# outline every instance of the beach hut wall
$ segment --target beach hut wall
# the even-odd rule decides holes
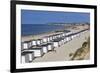
[[[68,38],[69,41],[73,39],[72,38],[70,35]]]
[[[51,43],[47,43],[48,47],[48,51],[54,50],[53,49],[53,44]]]
[[[64,41],[64,45],[67,41],[67,38],[65,36]]]
[[[25,51],[21,53],[22,57],[22,63],[28,63],[33,61],[34,57],[34,52]]]
[[[28,43],[22,43],[22,49],[28,49]]]
[[[40,57],[44,54],[43,53],[42,47],[32,47],[27,50],[29,51],[33,51],[34,53],[34,57]]]
[[[56,39],[55,35],[54,37],[53,35],[53,39]]]
[[[23,42],[22,43],[22,49],[27,49],[32,46],[32,45],[31,41],[25,41]]]
[[[59,42],[53,42],[53,46],[55,47],[59,47]]]
[[[44,42],[48,42],[48,38],[46,37],[45,37],[41,40]]]
[[[74,36],[74,35],[72,35],[71,37],[73,40]]]
[[[48,51],[54,50],[53,49],[53,45],[49,44],[51,45],[48,45]]]
[[[47,47],[46,45],[42,47],[43,51],[43,53],[47,53],[48,51],[48,45]]]
[[[60,38],[58,39],[53,40],[53,46],[55,47],[59,47],[62,43]]]
[[[40,45],[42,41],[41,39],[37,39],[37,45]]]
[[[37,41],[35,40],[30,41],[32,42],[32,46],[36,46],[37,45]]]
[[[56,39],[56,36],[54,36],[54,39]]]
[[[29,55],[22,55],[21,58],[21,63],[29,63]]]
[[[66,37],[66,41],[68,42],[69,41],[69,37]]]
[[[64,34],[64,38],[66,35],[66,31]]]
[[[48,47],[47,43],[45,44],[41,44],[40,46],[42,47],[43,53],[47,53],[48,51]]]
[[[50,42],[50,37],[48,35],[47,41]]]
[[[59,34],[58,37],[59,39],[61,36],[61,34]]]
[[[53,40],[53,36],[52,36],[49,37],[51,42]]]
[[[30,49],[31,45],[32,47],[32,42],[30,40],[28,44]]]
[[[62,46],[64,43],[64,38],[61,38]]]

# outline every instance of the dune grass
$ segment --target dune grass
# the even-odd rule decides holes
[[[78,48],[74,54],[71,53],[71,54],[68,55],[73,57],[71,57],[71,60],[84,60],[84,59],[87,54],[88,52],[89,54],[90,48],[90,37],[88,37],[87,41],[83,42],[82,47],[79,48],[79,50]]]

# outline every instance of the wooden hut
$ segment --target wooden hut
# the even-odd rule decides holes
[[[31,41],[25,41],[23,42],[22,43],[22,49],[27,49],[32,46],[32,45]]]
[[[37,40],[31,40],[32,46],[36,46],[37,44]]]
[[[47,43],[48,47],[48,51],[52,51],[54,49],[53,44],[54,43]]]
[[[53,39],[53,35],[50,35],[49,37],[51,42]]]
[[[34,57],[34,52],[26,51],[25,51],[21,53],[21,62],[24,63],[28,63],[33,61]]]
[[[43,52],[43,53],[47,53],[48,51],[48,45],[47,44],[43,44],[41,45]]]
[[[42,40],[44,43],[48,42],[48,37],[46,36],[42,38]]]
[[[44,53],[48,53],[46,52],[53,50],[54,46],[53,48],[53,43],[49,42],[51,43],[46,43],[41,45],[44,50]]]
[[[42,43],[42,39],[37,39],[37,45],[40,45]]]
[[[40,57],[44,54],[43,53],[42,47],[34,46],[28,49],[28,51],[30,51],[34,52],[34,57]]]
[[[52,41],[53,42],[53,46],[56,47],[58,47],[62,44],[61,39],[62,38],[59,38]]]

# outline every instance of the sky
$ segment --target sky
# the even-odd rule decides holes
[[[56,23],[81,23],[88,22],[89,24],[90,20],[90,13],[84,13],[80,12],[82,13],[78,12],[62,12],[50,11],[46,11],[32,10],[21,10],[21,23],[24,24],[41,24]]]

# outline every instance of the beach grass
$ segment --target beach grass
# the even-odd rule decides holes
[[[89,36],[86,42],[83,42],[82,47],[79,48],[79,50],[78,48],[74,54],[72,53],[69,54],[69,56],[72,56],[71,60],[84,60],[85,56],[90,52],[90,38]]]

